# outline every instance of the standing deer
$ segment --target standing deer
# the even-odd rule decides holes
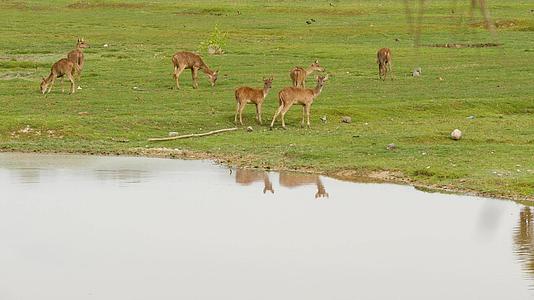
[[[215,86],[216,81],[217,79],[218,71],[213,71],[205,64],[200,56],[191,52],[184,51],[175,53],[172,60],[174,67],[174,71],[173,76],[176,81],[176,85],[177,89],[180,89],[179,81],[179,77],[185,69],[191,69],[193,82],[193,88],[198,88],[198,70],[202,70],[208,77],[211,86]]]
[[[235,179],[237,183],[244,185],[249,185],[253,183],[253,182],[262,181],[264,182],[264,186],[263,191],[264,195],[268,191],[274,194],[274,190],[271,182],[267,172],[263,171],[254,170],[246,169],[236,169],[236,175]]]
[[[78,65],[67,59],[63,58],[52,65],[51,71],[48,77],[46,78],[43,77],[40,86],[41,94],[50,93],[51,90],[56,78],[62,78],[63,81],[63,76],[66,76],[71,83],[71,90],[70,94],[75,92],[74,84],[75,85],[74,79],[74,75],[79,72]]]
[[[310,128],[310,109],[313,102],[315,98],[319,96],[323,88],[325,83],[328,79],[328,75],[324,76],[317,76],[317,84],[314,89],[295,87],[287,87],[281,90],[278,95],[279,99],[279,107],[273,117],[270,127],[272,129],[275,121],[278,115],[281,114],[282,127],[286,129],[284,117],[290,107],[294,104],[299,104],[303,106],[303,116],[301,124],[302,128],[304,126],[305,116],[307,119],[307,127]]]
[[[85,42],[83,38],[77,40],[76,49],[73,50],[68,53],[67,58],[70,61],[76,64],[78,69],[77,74],[77,78],[79,79],[81,75],[81,71],[83,70],[84,62],[84,56],[83,49],[88,48],[89,48],[89,45]]]
[[[317,192],[315,194],[315,198],[319,198],[324,197],[328,198],[329,196],[319,176],[317,175],[302,174],[285,172],[280,172],[279,179],[280,185],[286,187],[293,188],[298,186],[302,186],[306,185],[315,184],[317,188]]]
[[[305,81],[306,77],[310,75],[315,71],[325,72],[324,68],[320,66],[318,60],[315,61],[315,62],[311,64],[308,68],[298,67],[293,68],[290,72],[290,77],[292,81],[293,87],[300,87],[305,88]]]
[[[386,77],[388,71],[392,73],[391,64],[391,55],[392,57],[391,50],[388,48],[381,48],[377,53],[377,62],[379,69],[379,77],[385,81]],[[393,80],[393,77],[390,78]]]
[[[262,120],[261,116],[262,110],[262,105],[268,93],[272,86],[273,76],[267,79],[263,78],[264,84],[263,89],[258,89],[247,87],[240,87],[235,90],[235,97],[237,104],[236,112],[235,117],[235,122],[237,125],[237,119],[239,114],[239,124],[243,125],[242,117],[242,113],[247,103],[255,104],[256,108],[256,120],[262,125]]]

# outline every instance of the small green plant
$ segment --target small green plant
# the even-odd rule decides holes
[[[215,55],[220,55],[224,53],[224,49],[226,45],[228,34],[227,32],[222,32],[216,25],[210,36],[206,41],[202,41],[199,46],[199,51],[206,51],[210,54]]]

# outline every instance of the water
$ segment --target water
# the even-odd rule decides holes
[[[531,209],[513,202],[462,196],[424,193],[407,186],[384,184],[356,184],[318,176],[269,173],[243,170],[233,170],[207,162],[139,158],[70,156],[21,154],[0,154],[0,300],[53,299],[308,299],[534,299],[534,241]]]

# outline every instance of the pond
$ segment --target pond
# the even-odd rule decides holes
[[[388,184],[357,184],[314,175],[231,169],[205,161],[188,161],[148,158],[0,153],[0,299],[116,299],[441,299],[534,299],[534,226],[532,209],[510,201],[422,192],[408,186]]]

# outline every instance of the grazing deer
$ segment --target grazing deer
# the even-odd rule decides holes
[[[377,53],[377,62],[379,69],[379,77],[385,81],[386,77],[388,71],[392,73],[391,64],[391,55],[392,57],[391,50],[388,48],[381,48]],[[390,78],[393,80],[393,77]]]
[[[261,116],[262,110],[262,105],[268,93],[272,86],[273,76],[267,79],[263,78],[264,84],[263,89],[258,89],[247,87],[240,87],[235,90],[235,97],[237,105],[235,116],[235,122],[237,125],[237,119],[239,114],[239,124],[243,125],[242,117],[242,113],[247,103],[255,104],[256,108],[256,118],[259,123],[262,124],[262,120]]]
[[[281,172],[279,176],[279,181],[281,186],[292,188],[299,186],[302,186],[311,184],[315,184],[317,188],[317,192],[315,194],[315,198],[326,197],[328,198],[329,196],[319,176],[317,175],[300,174],[285,172]]]
[[[264,182],[264,186],[263,191],[264,195],[268,191],[274,194],[274,190],[272,186],[272,182],[271,182],[267,172],[263,171],[254,170],[246,169],[236,169],[236,182],[243,185],[249,185],[253,183],[253,182],[262,181]]]
[[[301,124],[302,128],[304,126],[305,116],[307,119],[307,127],[310,128],[310,112],[311,106],[315,98],[319,96],[323,88],[325,83],[328,79],[328,75],[324,76],[317,76],[317,84],[314,89],[295,87],[287,87],[281,90],[278,95],[279,99],[279,107],[273,117],[270,127],[272,129],[275,121],[278,115],[281,114],[282,127],[286,129],[284,117],[290,107],[294,104],[299,104],[303,106],[303,116]]]
[[[217,79],[218,71],[213,71],[205,64],[200,56],[191,52],[184,51],[175,53],[172,60],[174,67],[174,71],[173,76],[176,81],[176,85],[177,89],[180,89],[179,81],[179,77],[185,69],[191,69],[193,82],[193,88],[198,88],[198,70],[202,70],[208,77],[211,86],[215,86],[216,81]]]
[[[67,59],[72,62],[76,64],[79,71],[77,71],[77,78],[79,79],[81,75],[81,71],[83,70],[84,62],[84,56],[83,49],[88,48],[89,48],[89,45],[85,42],[83,38],[77,40],[76,49],[69,52],[67,56]]]
[[[320,66],[318,60],[315,61],[315,62],[311,64],[308,68],[298,67],[293,68],[290,72],[290,77],[292,81],[293,87],[300,87],[304,88],[305,86],[305,81],[306,77],[310,75],[315,71],[325,72],[324,68]]]
[[[75,85],[74,79],[74,75],[79,72],[78,65],[67,59],[64,58],[54,63],[51,69],[50,75],[46,78],[43,77],[40,86],[41,94],[50,93],[51,90],[56,78],[62,78],[63,81],[63,76],[66,76],[71,83],[71,90],[70,94],[75,92],[74,84]]]

